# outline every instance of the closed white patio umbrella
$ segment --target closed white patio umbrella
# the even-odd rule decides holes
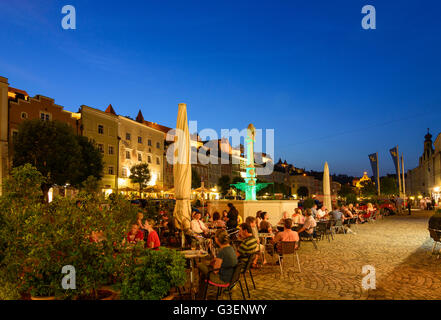
[[[175,135],[173,168],[174,178],[174,188],[176,200],[174,215],[178,228],[184,231],[190,229],[191,213],[191,205],[190,201],[191,189],[191,181],[190,142],[190,138],[188,126],[186,104],[180,102],[179,107]]]
[[[330,182],[329,167],[327,162],[325,162],[323,178],[323,190],[324,196],[323,205],[330,211],[328,212],[332,211],[332,207],[331,194]]]

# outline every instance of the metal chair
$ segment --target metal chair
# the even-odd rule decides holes
[[[325,236],[328,240],[329,243],[331,240],[331,236],[333,237],[332,233],[330,230],[330,221],[319,221],[318,223],[317,221],[316,236],[321,238],[319,239],[322,240],[324,239]]]
[[[286,260],[286,255],[290,255],[292,256],[293,266],[295,263],[294,259],[294,255],[296,255],[299,272],[301,272],[301,269],[298,255],[297,250],[299,249],[300,243],[299,241],[293,242],[283,241],[279,243],[278,242],[278,246],[277,251],[279,255],[279,263],[281,274],[282,277],[283,275],[283,260]],[[285,259],[282,259],[282,257],[285,258]]]
[[[232,296],[231,292],[234,287],[239,283],[240,288],[242,293],[243,299],[246,300],[246,299],[240,279],[241,272],[245,265],[245,262],[239,262],[235,267],[231,267],[233,271],[232,277],[229,283],[216,283],[210,280],[210,275],[213,271],[217,271],[220,269],[212,270],[210,271],[207,276],[205,289],[204,296],[205,301],[206,299],[209,286],[213,286],[217,288],[216,301],[222,294],[223,290],[227,290],[231,301],[232,300]]]
[[[300,239],[303,241],[306,239],[306,240],[310,240],[313,244],[315,249],[318,249],[317,243],[315,237],[315,228],[314,228],[312,233],[307,233],[306,231],[299,234]]]
[[[346,233],[343,224],[342,220],[338,219],[340,220],[333,220],[334,222],[333,226],[332,224],[332,229],[335,235],[338,231],[343,231],[341,232]]]
[[[244,280],[248,295],[249,299],[251,297],[247,282],[246,275],[247,271],[249,273],[254,289],[256,289],[256,287],[251,270],[251,267],[255,258],[257,254],[255,252],[254,254],[248,255],[245,265],[242,271],[241,272],[242,277],[243,275]]]

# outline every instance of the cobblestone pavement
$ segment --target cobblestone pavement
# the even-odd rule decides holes
[[[256,300],[333,299],[344,300],[377,299],[441,299],[441,260],[431,253],[433,242],[429,236],[428,227],[428,219],[434,212],[413,211],[411,216],[399,216],[387,217],[378,221],[355,226],[356,234],[336,234],[334,241],[323,240],[318,243],[318,250],[314,249],[312,243],[303,242],[299,251],[300,264],[302,269],[300,273],[290,257],[286,258],[286,271],[282,277],[278,266],[273,263],[253,271],[257,289],[251,289],[251,299]],[[361,268],[365,265],[373,265],[376,270],[376,289],[362,290],[361,285],[363,276]],[[243,299],[239,288],[234,288],[233,293],[233,299]],[[269,262],[276,260],[268,257]],[[229,298],[225,294],[224,299]]]

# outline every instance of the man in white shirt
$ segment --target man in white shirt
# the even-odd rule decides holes
[[[310,236],[314,233],[314,229],[317,225],[315,220],[312,216],[312,210],[310,209],[309,208],[306,212],[306,217],[303,226],[298,232],[300,236]]]
[[[209,233],[209,228],[199,219],[201,218],[201,214],[198,212],[196,212],[193,217],[193,219],[191,222],[191,228],[194,233],[201,235],[205,235]]]
[[[323,205],[321,208],[317,210],[316,219],[317,221],[323,219],[327,216],[326,209]]]

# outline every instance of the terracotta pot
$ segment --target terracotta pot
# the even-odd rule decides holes
[[[98,300],[114,300],[117,298],[118,294],[118,293],[110,288],[106,287],[104,288],[102,288],[98,289],[98,295],[103,297]]]
[[[169,295],[161,299],[162,300],[166,301],[169,300],[174,300],[175,296],[174,294],[169,294]]]
[[[31,296],[31,300],[40,301],[42,301],[55,300],[55,296],[41,297],[37,297]]]
[[[112,295],[112,299],[105,298],[100,300],[118,300],[121,292],[119,291],[121,290],[116,290],[111,286],[113,285],[104,285],[97,290],[100,291],[107,291],[112,292],[113,296]]]

